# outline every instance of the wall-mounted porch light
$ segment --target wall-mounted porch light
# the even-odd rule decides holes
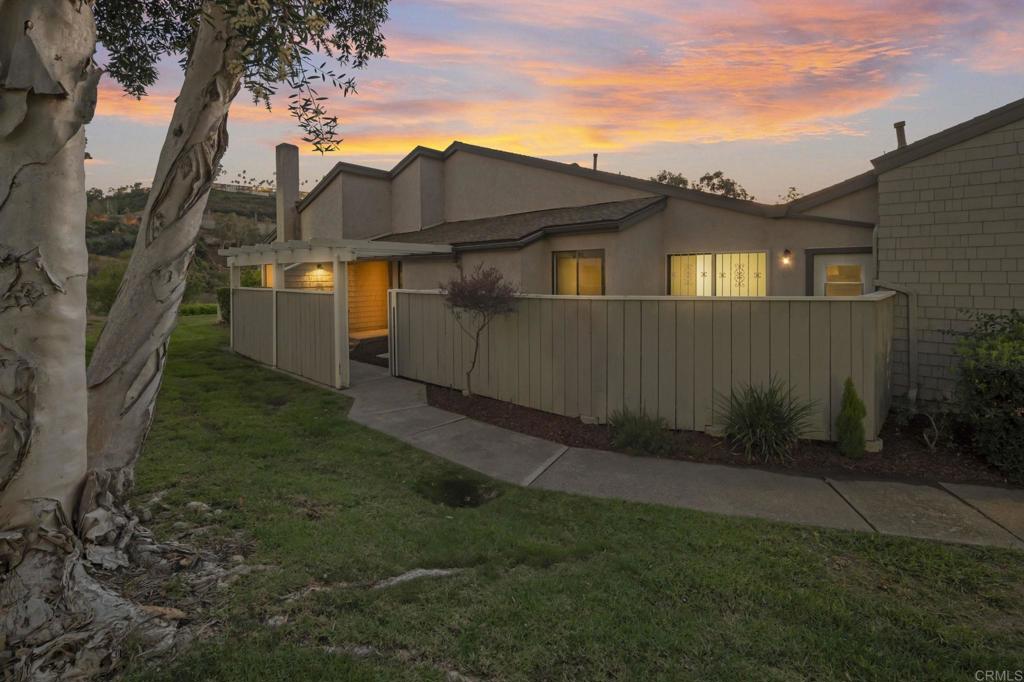
[[[792,265],[792,259],[793,255],[791,250],[785,249],[782,254],[781,261],[782,265],[787,266]]]

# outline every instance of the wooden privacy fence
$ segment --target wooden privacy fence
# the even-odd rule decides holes
[[[553,413],[604,422],[619,409],[661,416],[672,428],[707,431],[722,421],[715,394],[727,395],[738,386],[767,382],[774,375],[792,387],[795,396],[814,401],[816,408],[811,439],[833,440],[844,380],[851,377],[868,410],[865,425],[868,439],[875,439],[889,408],[891,353],[895,294],[880,292],[859,297],[821,298],[594,297],[522,295],[515,312],[495,319],[482,338],[479,360],[472,379],[474,393]],[[437,291],[394,290],[389,293],[391,374],[462,390],[473,345]]]
[[[341,376],[343,369],[338,365],[343,362],[347,371],[347,353],[342,357],[336,357],[340,349],[336,342],[335,298],[332,292],[297,291],[249,288],[236,288],[232,290],[231,329],[231,344],[234,351],[263,363],[329,386],[337,386],[348,379]]]

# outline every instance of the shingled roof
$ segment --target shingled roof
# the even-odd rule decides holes
[[[461,221],[445,222],[417,231],[397,233],[381,237],[379,241],[431,244],[451,244],[455,250],[470,250],[476,248],[517,248],[550,234],[587,231],[617,230],[633,224],[662,209],[667,201],[663,195],[627,200],[569,207],[564,207]]]

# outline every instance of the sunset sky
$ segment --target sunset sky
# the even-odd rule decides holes
[[[359,93],[346,98],[329,92],[345,140],[339,152],[323,157],[305,149],[300,163],[307,190],[339,159],[388,169],[417,144],[443,148],[455,140],[587,165],[597,151],[602,169],[646,178],[664,167],[692,177],[721,168],[764,202],[772,202],[792,184],[805,194],[870,168],[869,159],[896,146],[892,122],[905,119],[911,141],[1024,96],[1024,8],[1019,0],[637,0],[633,2],[586,0],[496,2],[492,0],[395,0],[385,28],[389,56],[356,73]],[[151,94],[139,103],[122,95],[114,81],[103,81],[96,118],[89,128],[88,185],[106,188],[151,178],[181,77],[176,61],[169,60]],[[254,106],[243,91],[231,111],[225,182],[243,170],[259,178],[272,177],[274,145],[285,140],[298,143],[299,133],[283,104],[269,112]]]

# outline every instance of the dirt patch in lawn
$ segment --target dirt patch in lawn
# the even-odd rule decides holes
[[[356,361],[383,367],[387,368],[389,366],[387,358],[380,358],[378,356],[389,352],[387,336],[359,340],[355,347],[350,350],[350,359]]]
[[[420,496],[432,502],[455,508],[471,508],[478,507],[492,500],[499,494],[498,490],[485,479],[461,475],[430,476],[416,482],[415,489]]]
[[[764,465],[750,462],[743,453],[735,452],[723,440],[700,432],[682,431],[671,432],[674,446],[666,458],[698,462],[753,467],[766,470],[842,478],[882,478],[926,483],[947,482],[1011,485],[1005,476],[978,457],[949,444],[929,450],[922,436],[929,422],[922,416],[902,425],[889,418],[881,434],[884,445],[882,453],[866,453],[861,459],[851,459],[840,454],[833,444],[813,441],[802,442],[789,461],[783,464]],[[613,450],[609,428],[604,425],[585,424],[578,420],[479,396],[465,397],[459,391],[427,385],[427,397],[430,405],[515,431],[550,440],[574,447]]]

